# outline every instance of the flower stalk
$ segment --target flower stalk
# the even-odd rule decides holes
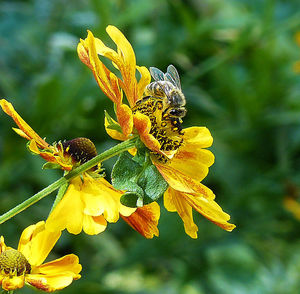
[[[54,191],[66,184],[72,179],[95,166],[95,165],[117,155],[134,147],[135,146],[136,138],[132,138],[116,145],[113,147],[96,156],[87,162],[81,165],[56,181],[23,202],[18,205],[7,212],[0,216],[0,224],[4,223],[4,222],[18,214],[45,197]]]

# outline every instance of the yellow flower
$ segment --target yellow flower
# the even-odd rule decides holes
[[[159,152],[160,145],[150,132],[151,123],[149,117],[139,113],[133,114],[132,110],[137,100],[141,98],[146,85],[150,83],[151,78],[148,70],[145,66],[140,67],[136,65],[136,60],[134,52],[129,42],[119,30],[113,26],[108,26],[107,31],[110,36],[117,46],[117,52],[108,47],[98,38],[94,38],[93,34],[89,31],[86,40],[80,40],[77,50],[79,57],[93,72],[95,78],[100,88],[114,103],[116,107],[116,113],[118,121],[122,130],[122,134],[111,129],[112,133],[117,133],[120,139],[124,140],[129,138],[133,131],[137,131],[142,139],[150,149]],[[98,55],[101,55],[111,60],[113,64],[121,73],[122,79],[119,78],[107,68],[99,58]],[[125,92],[129,105],[123,104],[123,91]],[[141,77],[139,81],[136,80],[136,69],[140,73]]]
[[[130,208],[123,206],[120,202],[120,198],[123,193],[114,189],[111,184],[101,177],[96,171],[90,170],[82,175],[71,179],[66,192],[62,199],[53,210],[46,222],[46,226],[48,230],[54,231],[66,229],[71,233],[78,234],[83,230],[88,234],[98,234],[106,229],[107,222],[116,222],[119,218],[120,213],[126,217],[133,213],[135,209]],[[20,116],[14,109],[12,104],[2,98],[0,105],[5,112],[14,119],[19,128],[14,130],[23,137],[30,140],[29,147],[32,152],[39,155],[48,161],[60,165],[63,170],[69,170],[97,155],[96,149],[93,143],[87,138],[77,138],[66,142],[50,145],[37,134]]]
[[[197,237],[197,227],[193,221],[192,212],[193,208],[217,225],[228,231],[234,230],[235,225],[228,223],[229,217],[214,200],[215,196],[212,191],[200,183],[206,176],[209,168],[214,163],[214,155],[206,148],[212,145],[213,139],[208,129],[204,127],[193,127],[185,129],[176,128],[170,120],[164,119],[161,109],[153,104],[153,99],[148,101],[149,108],[140,107],[140,103],[135,103],[142,98],[145,87],[150,83],[150,74],[146,67],[137,67],[134,52],[129,42],[115,26],[107,26],[107,32],[117,46],[117,52],[108,47],[90,32],[85,40],[81,40],[78,46],[78,54],[80,59],[92,70],[98,84],[104,93],[112,100],[116,107],[117,122],[113,121],[114,125],[119,125],[121,132],[116,128],[110,128],[107,118],[105,124],[107,132],[112,138],[119,140],[125,140],[135,135],[139,135],[140,139],[150,151],[152,162],[170,186],[164,195],[165,207],[170,211],[177,211],[184,223],[186,233],[193,238]],[[122,78],[113,73],[104,65],[99,56],[108,58],[120,73]],[[125,93],[129,105],[123,104],[123,92]],[[136,80],[136,70],[140,72],[141,77],[139,81]],[[133,220],[132,227],[138,222]]]
[[[88,173],[84,173],[81,177],[77,177],[71,180],[67,190],[62,200],[57,205],[46,221],[46,228],[52,231],[67,229],[69,233],[75,234],[79,234],[83,229],[85,233],[92,235],[101,233],[106,229],[107,221],[114,223],[119,219],[119,214],[126,216],[130,216],[136,209],[126,207],[120,203],[120,198],[123,193],[113,188],[112,185],[103,178],[94,178]]]
[[[63,289],[72,283],[72,281],[80,278],[80,272],[82,268],[76,255],[70,254],[58,259],[42,264],[59,238],[61,234],[60,232],[50,232],[45,229],[45,223],[42,221],[28,227],[22,232],[17,250],[5,245],[3,236],[0,237],[0,286],[7,291],[18,289],[23,287],[25,283],[31,285],[40,290],[48,292]]]

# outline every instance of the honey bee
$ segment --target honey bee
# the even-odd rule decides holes
[[[150,67],[150,72],[155,81],[146,86],[144,94],[147,97],[155,97],[163,100],[165,105],[163,113],[163,117],[170,117],[171,121],[181,123],[181,119],[186,115],[186,108],[185,110],[186,100],[184,94],[182,93],[179,75],[176,69],[173,65],[169,65],[165,74],[160,70],[154,67]]]

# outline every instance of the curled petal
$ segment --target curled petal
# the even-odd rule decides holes
[[[35,140],[39,147],[44,148],[46,148],[50,145],[42,139],[29,125],[25,122],[15,110],[12,104],[5,100],[6,99],[1,99],[0,101],[0,105],[4,112],[10,116],[11,116],[22,132],[17,131],[18,134],[24,134],[26,135],[22,137],[29,138]]]
[[[24,275],[18,276],[11,276],[6,275],[2,280],[2,285],[0,284],[2,286],[3,290],[9,291],[19,289],[23,287],[25,282]],[[1,282],[1,273],[0,275],[0,280]]]
[[[31,140],[31,138],[27,135],[20,129],[16,128],[12,128],[18,135],[28,140]],[[35,142],[34,139],[33,141]]]
[[[213,138],[211,135],[209,130],[205,127],[189,127],[191,128],[186,128],[184,129],[184,133],[183,140],[185,145],[187,145],[191,146],[191,148],[195,147],[202,148],[206,148],[211,146],[213,142]]]
[[[230,231],[232,231],[236,226],[227,222],[230,220],[230,215],[229,215],[223,211],[221,207],[214,201],[210,199],[205,198],[201,196],[197,195],[184,194],[184,196],[186,200],[194,209],[200,213],[205,217],[217,225],[225,230]]]
[[[114,83],[120,86],[125,93],[131,108],[139,98],[140,99],[146,85],[149,84],[151,79],[149,71],[144,67],[137,67],[135,55],[131,45],[122,33],[115,27],[111,25],[107,27],[106,31],[117,46],[117,51],[114,50],[108,47],[99,39],[94,37],[91,32],[88,32],[88,36],[85,40],[81,40],[78,46],[77,51],[80,59],[84,63],[92,70],[97,81],[100,87],[109,98],[117,104],[121,104],[121,99],[115,99],[113,92],[114,87]],[[118,78],[106,68],[100,60],[98,56],[99,54],[111,60],[114,67],[121,72],[122,79]],[[136,76],[136,68],[140,72],[141,76],[139,83],[137,83]],[[120,90],[114,89],[118,92]]]
[[[48,162],[56,163],[60,165],[64,171],[65,170],[70,171],[73,167],[73,165],[71,159],[67,156],[64,157],[62,154],[58,154],[56,149],[55,151],[53,146],[50,146],[48,150],[50,150],[53,152],[48,151],[40,150],[35,140],[30,140],[28,147],[31,152],[40,156],[45,160]]]
[[[82,62],[86,64],[93,72],[95,78],[99,86],[104,93],[116,104],[120,104],[122,99],[122,94],[119,88],[118,83],[118,78],[106,68],[104,64],[99,60],[97,49],[99,42],[103,43],[98,39],[94,38],[93,34],[88,30],[88,36],[85,40],[81,40],[77,48],[78,55]]]
[[[230,216],[222,210],[222,209],[214,200],[206,198],[200,195],[195,194],[183,193],[179,191],[169,188],[166,192],[164,196],[166,198],[164,202],[167,210],[172,211],[176,211],[182,219],[184,223],[186,233],[193,238],[197,238],[197,233],[198,229],[193,220],[192,212],[192,208],[217,225],[224,229],[228,231],[232,231],[235,227],[235,225],[228,223]]]
[[[129,134],[133,133],[132,132],[133,126],[133,115],[131,109],[125,104],[121,104],[123,105],[117,105],[116,112],[118,120],[122,129],[122,131],[125,137],[127,138]]]
[[[28,227],[23,231],[19,241],[18,249],[26,258],[31,265],[40,265],[46,258],[59,238],[62,233],[56,229],[53,233],[45,229],[45,221],[42,221]]]
[[[76,255],[72,254],[70,254],[50,262],[48,262],[44,264],[34,268],[33,269],[31,273],[34,274],[53,275],[57,275],[61,273],[70,272],[73,276],[74,280],[75,279],[81,278],[79,274],[82,268],[80,264],[79,263],[79,259]]]
[[[85,41],[85,40],[80,39],[80,43],[78,43],[77,50],[78,56],[81,61],[85,64],[92,70],[93,70],[93,67],[90,61],[89,52],[88,47]]]
[[[83,200],[85,204],[84,214],[95,216],[103,215],[106,220],[110,222],[115,222],[119,219],[120,199],[122,194],[113,188],[105,179],[101,178],[96,180],[90,177],[85,177],[84,182],[84,193],[82,193]]]
[[[5,251],[7,247],[6,246],[4,241],[4,237],[2,235],[0,238],[0,254]]]
[[[84,215],[83,220],[83,229],[86,234],[91,235],[96,235],[102,232],[106,229],[107,225],[107,221],[105,219],[102,215],[98,216],[96,216]]]
[[[136,211],[128,217],[121,215],[124,220],[134,229],[137,231],[146,238],[150,239],[154,237],[154,235],[158,237],[159,235],[159,231],[157,227],[159,218],[160,218],[160,209],[159,205],[155,202],[152,202],[152,203],[136,209]]]
[[[122,141],[125,141],[127,138],[123,133],[117,130],[109,128],[109,123],[106,117],[105,120],[105,128],[107,133],[111,138]],[[113,119],[113,123],[116,125],[120,125],[115,121]]]
[[[127,217],[133,214],[137,209],[138,208],[134,208],[128,207],[126,206],[121,204],[120,207],[120,215],[126,217]]]
[[[103,55],[109,58],[116,64],[120,71],[122,76],[123,85],[123,89],[125,93],[130,105],[133,106],[138,99],[137,94],[137,84],[135,75],[136,71],[136,60],[134,52],[132,47],[128,40],[125,37],[120,30],[113,26],[109,25],[106,29],[107,32],[111,38],[117,46],[118,56],[114,58],[114,57],[104,53]]]
[[[153,135],[150,134],[151,124],[149,117],[139,112],[137,112],[133,117],[134,125],[139,134],[142,141],[149,149],[156,152],[160,152],[160,143],[155,139]]]
[[[171,212],[177,212],[178,214],[181,218],[184,224],[184,228],[186,233],[187,234],[192,238],[197,238],[198,227],[197,226],[194,222],[193,220],[192,207],[187,203],[183,197],[180,197],[179,192],[176,191],[171,188],[170,188],[165,192],[164,197],[164,205],[167,210]]]
[[[66,273],[62,273],[51,275],[31,274],[26,276],[26,282],[31,285],[40,290],[46,291],[47,292],[51,292],[62,289],[70,285],[74,279],[73,274],[74,273],[68,272],[64,272]],[[79,274],[76,279],[80,278]]]

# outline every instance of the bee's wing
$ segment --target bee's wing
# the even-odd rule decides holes
[[[150,73],[152,77],[153,77],[155,81],[162,81],[166,80],[164,78],[164,73],[160,70],[159,69],[154,67],[150,67]]]
[[[181,87],[179,75],[176,69],[173,65],[169,65],[167,69],[167,73],[165,75],[165,80],[169,81],[170,82],[176,87],[181,90]]]

